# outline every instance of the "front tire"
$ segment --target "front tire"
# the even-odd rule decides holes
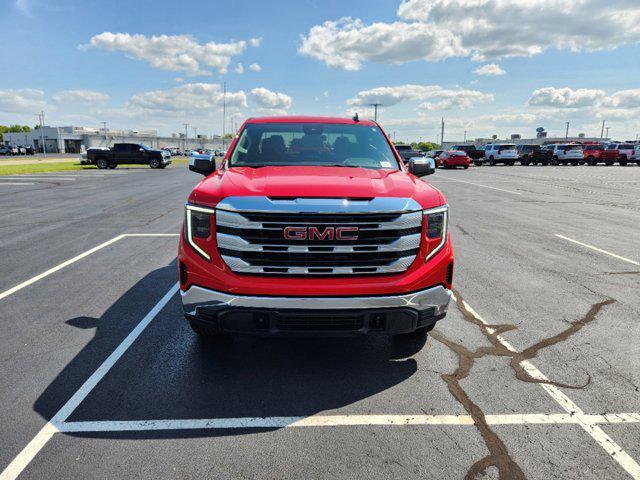
[[[161,164],[160,160],[156,158],[153,158],[149,160],[149,164],[150,168],[155,169],[160,168],[160,164]]]
[[[106,158],[100,158],[96,160],[96,163],[95,163],[98,169],[105,169],[109,168],[109,164]]]
[[[587,157],[587,162],[589,166],[595,166],[597,163],[594,156],[591,155]]]
[[[490,156],[489,161],[489,165],[491,166],[495,166],[495,160],[493,156]]]

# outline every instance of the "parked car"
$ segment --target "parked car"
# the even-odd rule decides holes
[[[395,149],[402,159],[404,163],[408,168],[409,161],[410,159],[425,156],[424,152],[419,150],[415,150],[411,145],[394,145]]]
[[[402,160],[379,125],[369,120],[292,116],[247,119],[232,142],[224,167],[216,171],[212,159],[192,157],[188,168],[207,177],[195,186],[187,201],[178,254],[178,276],[184,314],[195,333],[203,337],[225,334],[292,335],[399,335],[408,341],[406,334],[424,334],[446,315],[451,296],[454,255],[448,231],[449,211],[442,193],[424,181],[420,181],[400,167]]]
[[[432,158],[437,159],[443,152],[443,150],[430,150],[426,152],[426,156]]]
[[[640,145],[636,145],[634,151],[633,155],[631,156],[629,160],[636,163],[639,167],[640,165]]]
[[[553,146],[553,156],[550,161],[554,165],[582,165],[585,163],[584,156],[584,151],[581,144],[567,144],[561,143]]]
[[[536,164],[547,165],[550,163],[552,156],[551,150],[542,148],[540,145],[518,145],[517,150],[521,165],[527,166],[528,165],[538,165]]]
[[[28,145],[24,147],[27,155],[34,155],[35,153],[35,149],[32,145]]]
[[[479,149],[474,145],[462,144],[460,145],[455,145],[448,149],[450,151],[462,151],[466,153],[476,166],[481,166],[485,157],[485,153],[483,149]]]
[[[118,164],[147,164],[152,168],[164,168],[171,163],[171,155],[165,151],[152,149],[144,144],[122,143],[116,143],[112,148],[107,150],[97,149],[91,149],[87,150],[87,158],[91,163],[96,165],[99,169],[116,168]]]
[[[603,153],[605,149],[602,144],[583,144],[583,155],[585,162],[589,165],[594,166],[601,162],[605,161]]]
[[[436,162],[437,166],[447,169],[448,168],[453,168],[462,167],[467,170],[470,166],[471,160],[465,151],[458,151],[454,150],[452,151],[446,151],[441,154],[438,158]]]
[[[14,152],[13,147],[12,147],[8,145],[0,145],[0,155],[7,156],[14,155]]]
[[[627,143],[611,143],[606,145],[601,155],[602,159],[606,165],[613,165],[613,163],[618,162],[621,166],[625,166],[634,155],[636,147],[635,145]]]
[[[553,146],[552,163],[554,165],[569,165],[567,164],[577,165],[585,163],[582,144],[556,144]]]
[[[515,144],[488,144],[484,146],[485,152],[485,161],[487,161],[489,165],[493,166],[500,163],[510,166],[513,166],[518,158],[518,153]]]

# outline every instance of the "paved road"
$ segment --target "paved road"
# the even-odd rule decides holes
[[[184,323],[174,290],[176,245],[185,197],[199,178],[179,165],[165,170],[125,170],[25,176],[0,179],[0,251],[3,274],[0,278],[0,392],[2,436],[0,466],[23,478],[337,478],[512,478],[640,478],[640,322],[640,235],[640,167],[485,167],[439,172],[428,179],[445,193],[451,206],[451,231],[456,249],[456,304],[427,340],[407,345],[388,339],[261,340],[248,338],[217,344],[199,342]],[[64,433],[55,433],[46,423],[62,411]],[[48,275],[8,294],[14,288],[48,270]]]

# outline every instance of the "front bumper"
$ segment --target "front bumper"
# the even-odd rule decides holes
[[[223,332],[265,334],[307,334],[320,335],[381,333],[386,334],[408,333],[432,325],[446,315],[452,291],[440,286],[408,294],[361,297],[280,297],[233,295],[192,285],[187,291],[181,292],[184,314],[188,320]]]

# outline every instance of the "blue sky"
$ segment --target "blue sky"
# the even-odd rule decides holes
[[[399,139],[435,140],[442,115],[447,123],[445,139],[473,138],[516,133],[531,137],[539,125],[553,134],[564,134],[565,122],[570,121],[571,133],[599,134],[601,121],[605,118],[614,138],[634,138],[640,131],[640,3],[632,0],[489,0],[480,6],[478,0],[312,1],[156,2],[3,0],[0,26],[5,40],[2,51],[5,68],[0,79],[0,123],[35,123],[35,112],[44,109],[49,125],[99,126],[102,121],[115,128],[154,128],[163,133],[180,132],[185,121],[196,127],[199,133],[221,132],[221,83],[226,81],[229,94],[227,126],[253,115],[294,114],[348,115],[354,111],[370,116],[369,102],[381,102],[380,122]]]

